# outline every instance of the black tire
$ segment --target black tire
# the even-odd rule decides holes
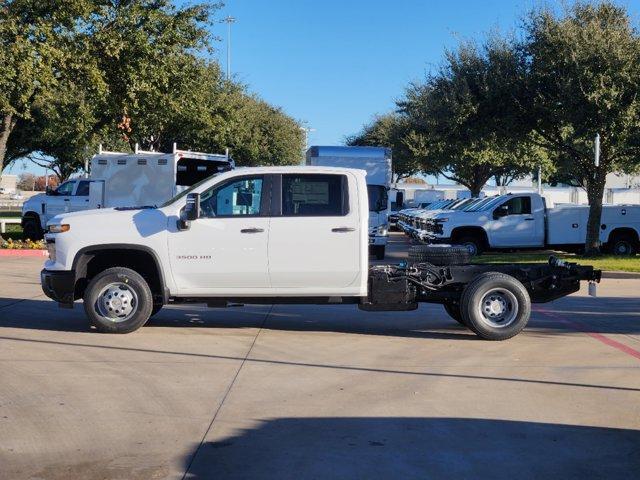
[[[149,286],[142,276],[133,270],[121,267],[115,267],[102,271],[91,280],[84,293],[84,309],[91,323],[102,333],[130,333],[142,327],[149,319],[153,309],[153,299]],[[107,310],[106,301],[113,302],[118,300],[119,304],[111,303],[108,309],[117,311],[118,305],[122,308],[131,308],[130,316],[117,319],[111,319],[102,313]],[[115,299],[111,300],[113,291],[123,292],[122,301],[118,295],[113,295]],[[105,292],[110,285],[122,285],[122,289],[114,287]],[[102,303],[98,303],[100,296]]]
[[[369,251],[370,255],[374,256],[376,260],[383,260],[385,256],[385,246],[383,245],[372,245],[369,247]]]
[[[506,340],[520,333],[529,321],[531,310],[530,296],[522,283],[512,276],[496,272],[488,272],[478,276],[467,285],[463,292],[460,303],[462,316],[464,323],[479,336],[486,340]],[[502,317],[497,313],[502,308],[503,310]],[[491,302],[490,306],[487,302]],[[486,308],[486,312],[482,312]]]
[[[23,225],[23,231],[25,238],[32,240],[40,240],[44,238],[44,233],[40,225],[39,218],[30,216],[25,219]]]
[[[437,266],[460,265],[469,264],[471,259],[469,252],[466,247],[461,246],[439,245],[416,245],[410,247],[408,253],[409,263],[430,263]]]
[[[450,317],[460,324],[466,327],[464,320],[461,313],[460,304],[456,303],[445,303],[443,305],[444,309]]]
[[[161,303],[154,303],[150,316],[150,318],[154,316],[162,310],[163,306],[163,304]]]
[[[627,256],[631,256],[636,254],[638,250],[638,245],[636,240],[630,236],[619,236],[611,242],[611,251],[614,255]]]
[[[456,240],[454,244],[466,247],[471,257],[480,255],[484,252],[486,247],[484,241],[480,237],[474,236],[465,236],[467,237],[462,237]]]

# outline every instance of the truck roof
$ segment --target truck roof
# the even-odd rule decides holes
[[[289,173],[346,173],[351,172],[360,175],[366,175],[366,171],[362,169],[327,166],[262,166],[260,167],[239,167],[234,171],[239,172],[246,171],[252,174],[259,174],[280,173],[284,174]]]

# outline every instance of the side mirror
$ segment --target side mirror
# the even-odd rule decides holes
[[[501,205],[495,209],[493,213],[493,217],[494,219],[498,219],[504,217],[508,215],[508,206],[506,205]]]
[[[47,186],[45,190],[45,194],[49,196],[54,196],[56,192],[55,191],[51,186]]]
[[[200,193],[188,193],[186,199],[186,204],[183,213],[183,220],[188,221],[194,221],[200,217]]]

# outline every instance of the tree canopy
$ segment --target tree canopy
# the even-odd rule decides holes
[[[408,178],[424,170],[418,158],[410,149],[413,136],[405,117],[394,113],[377,116],[371,123],[364,126],[361,132],[347,139],[347,144],[354,146],[383,146],[392,148],[392,159],[393,177],[395,182]]]
[[[239,165],[299,163],[304,140],[298,122],[250,93],[245,85],[223,79],[217,63],[207,59],[212,50],[212,28],[219,5],[208,2],[179,7],[169,0],[80,0],[64,1],[8,0],[0,9],[0,121],[0,172],[6,164],[19,158],[28,158],[52,168],[62,180],[80,169],[101,143],[113,150],[132,149],[136,142],[143,149],[170,150],[174,141],[180,148],[221,152],[228,148]]]

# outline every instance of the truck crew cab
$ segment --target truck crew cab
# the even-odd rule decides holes
[[[485,339],[503,340],[517,334],[528,323],[531,301],[548,301],[578,290],[581,280],[599,280],[599,273],[591,268],[554,262],[548,265],[468,265],[468,251],[463,247],[418,247],[410,252],[410,263],[369,267],[368,201],[365,171],[352,169],[301,166],[246,168],[224,172],[203,180],[158,207],[102,209],[58,215],[49,222],[46,241],[50,256],[40,276],[44,293],[67,308],[82,297],[88,318],[100,332],[123,333],[135,331],[166,304],[196,302],[224,308],[228,302],[267,303],[358,304],[363,310],[414,310],[420,302],[442,303],[450,315]]]

